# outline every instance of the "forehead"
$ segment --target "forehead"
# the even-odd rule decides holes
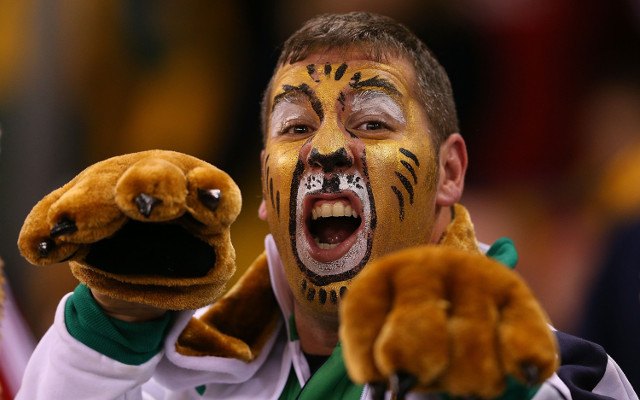
[[[278,69],[274,77],[274,84],[271,90],[271,100],[280,93],[284,91],[287,86],[298,86],[305,83],[311,90],[332,91],[338,91],[350,86],[354,88],[353,81],[375,83],[381,89],[385,89],[384,84],[389,83],[388,90],[396,90],[403,95],[409,95],[414,86],[415,76],[413,67],[404,59],[393,57],[384,62],[373,61],[358,53],[347,53],[342,51],[313,54],[301,61],[291,64],[286,64]]]

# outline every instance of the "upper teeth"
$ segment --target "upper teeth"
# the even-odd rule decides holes
[[[312,217],[314,221],[319,218],[334,217],[341,217],[345,216],[357,218],[358,216],[357,212],[348,204],[346,205],[341,202],[336,202],[332,204],[330,203],[323,203],[322,205],[316,206],[312,209]]]

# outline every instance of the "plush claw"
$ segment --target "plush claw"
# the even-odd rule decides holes
[[[383,382],[370,382],[369,386],[371,390],[371,396],[373,400],[384,400],[387,385]]]
[[[536,385],[538,383],[540,375],[538,367],[532,364],[524,363],[522,366],[522,371],[525,378],[526,384],[531,387]]]
[[[55,243],[49,239],[44,239],[43,241],[39,243],[38,248],[38,252],[41,257],[47,257],[51,251],[55,248]]]
[[[57,237],[63,235],[70,234],[76,232],[78,229],[74,221],[67,219],[61,219],[50,231],[50,235],[53,237]]]
[[[149,195],[143,193],[136,197],[135,200],[136,204],[140,212],[144,217],[149,218],[150,215],[153,209],[157,204],[161,203],[161,200]]]
[[[396,400],[403,400],[408,392],[416,385],[417,381],[417,377],[409,373],[401,371],[398,371],[390,376],[390,383],[393,394],[394,392]]]
[[[218,206],[220,202],[221,196],[221,191],[218,189],[214,189],[208,190],[198,189],[198,198],[206,207],[212,211],[215,211]]]

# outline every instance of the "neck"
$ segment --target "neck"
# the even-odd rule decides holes
[[[302,350],[306,353],[316,355],[330,355],[333,351],[338,342],[338,319],[337,315],[316,315],[305,309],[296,301],[294,304],[294,312],[297,331],[300,339]]]
[[[438,206],[436,210],[434,221],[434,227],[429,244],[438,244],[440,241],[449,224],[452,222],[453,216],[451,211],[451,207],[442,207]]]

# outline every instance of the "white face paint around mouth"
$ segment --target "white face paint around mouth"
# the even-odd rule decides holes
[[[328,177],[324,174],[307,172],[302,178],[296,195],[296,217],[295,246],[299,260],[304,264],[308,271],[324,280],[332,281],[331,276],[342,275],[361,266],[362,261],[368,254],[371,229],[371,204],[363,178],[358,172],[351,174],[336,174]],[[359,217],[363,220],[354,233],[340,243],[324,244],[319,245],[307,228],[310,220],[314,218],[315,213],[315,219],[332,216]]]

